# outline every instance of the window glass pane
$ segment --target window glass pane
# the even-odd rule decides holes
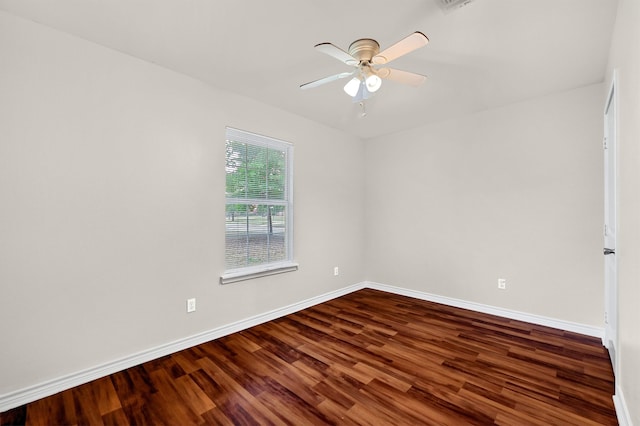
[[[247,170],[245,165],[246,161],[246,144],[230,141],[226,141],[226,165],[225,169],[226,173],[226,198],[246,198],[246,174]]]
[[[226,266],[230,269],[238,268],[273,262],[283,261],[287,259],[286,236],[286,227],[285,206],[279,206],[237,204],[228,204],[226,210]]]
[[[287,259],[287,248],[286,243],[287,239],[286,230],[286,225],[285,206],[271,206],[271,231],[269,234],[270,237],[268,251],[270,262],[279,261],[283,261]]]
[[[268,157],[267,168],[267,183],[268,199],[276,200],[281,200],[285,199],[286,189],[286,152],[282,150],[273,149],[269,148],[267,153]]]
[[[226,246],[225,257],[225,261],[227,268],[236,268],[246,266],[247,248],[248,243],[247,238],[247,231],[249,223],[248,205],[244,204],[228,204],[226,207],[226,225],[225,242]]]
[[[247,192],[246,194],[247,198],[256,199],[262,199],[266,198],[266,178],[267,162],[268,158],[267,153],[267,148],[259,146],[248,145],[246,158]]]
[[[226,198],[270,199],[275,200],[284,200],[286,196],[286,180],[287,174],[286,167],[286,150],[269,148],[231,141],[226,142]]]

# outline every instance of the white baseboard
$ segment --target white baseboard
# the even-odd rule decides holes
[[[613,396],[613,400],[618,420],[620,426],[633,426],[627,404],[620,386],[616,385],[615,395]]]
[[[567,321],[501,308],[433,294],[378,283],[372,282],[366,282],[365,287],[379,290],[451,306],[494,315],[511,319],[518,320],[586,335],[600,338],[602,340],[604,336],[604,328],[595,327]]]
[[[78,372],[25,388],[0,396],[0,412],[8,410],[94,380],[155,359],[270,321],[364,288],[369,288],[457,307],[566,330],[602,338],[604,333],[603,329],[505,309],[383,284],[372,282],[362,282],[239,321],[162,345],[119,359]],[[616,410],[620,409],[629,418],[621,391],[614,398]]]
[[[0,412],[5,411],[89,382],[140,364],[237,332],[284,316],[353,292],[365,287],[365,283],[359,283],[354,285],[334,291],[242,320],[204,332],[181,339],[121,358],[104,364],[15,391],[7,394],[0,395]]]

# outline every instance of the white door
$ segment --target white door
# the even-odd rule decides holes
[[[604,160],[605,206],[604,217],[605,221],[604,232],[605,304],[605,344],[609,351],[614,373],[615,375],[617,364],[616,358],[617,350],[617,308],[618,304],[617,287],[616,234],[617,229],[616,218],[616,81],[614,77],[605,108],[604,151]]]

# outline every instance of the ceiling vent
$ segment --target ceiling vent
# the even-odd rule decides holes
[[[475,0],[435,0],[441,9],[446,13],[451,11],[465,6],[473,2]]]

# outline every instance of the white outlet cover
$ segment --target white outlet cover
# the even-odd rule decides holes
[[[187,311],[188,313],[196,311],[196,299],[194,298],[190,299],[187,299]]]

